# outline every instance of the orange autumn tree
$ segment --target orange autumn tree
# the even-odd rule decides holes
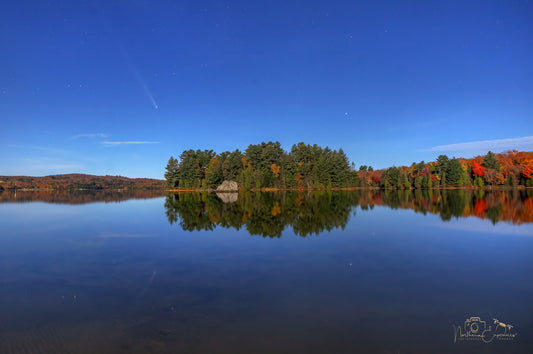
[[[271,170],[273,174],[277,177],[279,176],[281,169],[282,168],[274,163],[272,164],[271,165]]]

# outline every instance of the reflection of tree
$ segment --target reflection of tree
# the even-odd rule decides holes
[[[217,226],[239,229],[244,226],[250,234],[266,237],[280,237],[287,226],[291,226],[297,235],[304,236],[328,231],[339,227],[344,228],[348,221],[352,207],[357,205],[359,193],[347,192],[311,192],[303,194],[294,192],[284,193],[258,193],[247,192],[239,195],[237,202],[226,204],[222,203],[215,195],[204,193],[193,193],[175,194],[167,196],[165,205],[167,217],[171,224],[180,219],[180,226],[185,230],[211,230]]]
[[[96,202],[119,202],[131,199],[147,199],[165,196],[165,192],[161,190],[109,190],[79,190],[75,191],[61,190],[25,191],[21,190],[13,191],[6,191],[0,192],[0,202],[26,202],[39,201],[48,203],[65,204],[84,204]]]
[[[447,191],[442,191],[441,196],[440,207],[440,211],[441,219],[446,221],[454,217],[458,218],[462,216],[465,209],[465,190],[459,190],[451,192]]]
[[[532,191],[518,190],[501,191],[465,190],[415,190],[414,192],[402,193],[402,191],[376,191],[373,197],[373,205],[385,205],[394,208],[412,209],[417,212],[439,214],[442,220],[447,221],[454,217],[456,218],[472,216],[491,220],[494,224],[500,221],[507,221],[517,224],[525,222],[533,222],[533,212]]]
[[[217,225],[211,221],[206,205],[207,198],[214,199],[206,193],[184,193],[180,194],[176,194],[168,195],[166,199],[165,205],[167,217],[171,224],[179,220],[179,224],[183,229],[188,231],[201,230],[212,230]],[[212,208],[211,207],[211,217],[215,216]]]
[[[426,190],[367,190],[354,192],[338,191],[327,191],[272,193],[248,192],[239,194],[237,202],[224,204],[215,194],[201,193],[185,193],[168,195],[165,204],[167,218],[171,224],[178,222],[184,230],[212,230],[218,226],[238,229],[245,227],[250,234],[266,237],[280,237],[287,226],[291,228],[296,234],[304,237],[313,234],[317,234],[346,226],[354,208],[359,205],[363,210],[371,209],[376,205],[389,207],[395,209],[411,209],[415,212],[437,214],[445,221],[455,218],[474,216],[494,222],[509,221],[513,223],[533,222],[533,191],[515,190],[510,191]]]
[[[298,215],[292,222],[292,226],[295,233],[301,236],[305,236],[311,234],[318,234],[324,231],[330,231],[339,227],[344,229],[348,222],[352,208],[358,205],[359,199],[359,193],[317,192],[312,192],[308,198],[304,198],[298,209],[295,209],[293,213]]]

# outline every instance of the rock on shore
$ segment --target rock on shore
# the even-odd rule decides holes
[[[216,191],[219,192],[238,192],[238,184],[234,181],[223,181],[221,185],[217,187]]]

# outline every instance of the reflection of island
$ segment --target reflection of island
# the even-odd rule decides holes
[[[291,226],[295,233],[302,236],[319,233],[340,227],[344,228],[347,224],[352,207],[358,205],[359,193],[327,192],[320,192],[298,193],[294,192],[282,193],[258,193],[247,192],[239,194],[238,199],[232,203],[223,203],[215,194],[199,193],[192,193],[174,194],[167,196],[165,206],[168,219],[170,223],[178,222],[184,230],[211,230],[218,226],[239,229],[244,225],[250,234],[274,237],[279,237],[286,226]]]
[[[67,204],[83,204],[97,202],[118,202],[133,199],[146,199],[164,196],[165,192],[161,190],[88,190],[73,191],[63,190],[47,190],[43,191],[8,191],[0,192],[0,203],[5,202],[28,202],[39,201],[48,203]]]
[[[170,224],[178,222],[184,230],[212,230],[217,226],[239,229],[245,226],[250,234],[274,237],[280,237],[283,230],[289,225],[297,235],[304,236],[346,227],[350,216],[354,214],[356,205],[364,210],[378,206],[385,206],[395,209],[412,209],[417,212],[439,214],[442,220],[446,221],[452,218],[472,216],[490,220],[494,223],[501,221],[508,221],[516,224],[533,222],[533,191],[514,190],[510,191],[472,191],[422,190],[408,191],[386,190],[364,190],[358,191],[317,192],[257,193],[248,192],[239,194],[238,198],[230,203],[225,203],[214,194],[202,193],[185,193],[168,195],[165,203],[166,213]]]

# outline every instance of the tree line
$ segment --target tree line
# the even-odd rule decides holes
[[[0,191],[6,190],[29,189],[54,190],[104,190],[121,189],[125,190],[152,189],[163,189],[165,186],[165,182],[157,179],[143,178],[131,178],[120,176],[99,176],[83,174],[64,174],[60,175],[52,175],[40,177],[22,176],[0,176]]]
[[[372,186],[386,188],[408,189],[412,188],[419,189],[423,188],[460,187],[505,186],[511,187],[524,186],[533,187],[533,152],[521,152],[514,150],[496,154],[490,151],[485,155],[477,156],[473,158],[450,158],[445,155],[440,155],[436,161],[427,163],[423,161],[419,163],[413,163],[409,166],[393,167],[381,170],[373,171],[361,169],[360,173],[361,186]]]
[[[436,161],[413,163],[409,166],[393,167],[375,170],[370,166],[362,165],[356,170],[355,164],[350,162],[342,149],[334,150],[301,142],[292,146],[290,151],[284,151],[279,142],[263,142],[259,144],[251,144],[243,153],[239,150],[217,153],[212,150],[184,150],[178,158],[170,157],[164,175],[167,186],[172,189],[189,189],[193,190],[215,188],[225,180],[236,181],[242,190],[258,190],[266,188],[285,189],[320,189],[362,187],[374,187],[400,189],[421,189],[453,187],[482,187],[486,185],[521,186],[533,187],[533,152],[520,152],[515,150],[497,154],[489,152],[485,155],[467,159],[440,155]]]

